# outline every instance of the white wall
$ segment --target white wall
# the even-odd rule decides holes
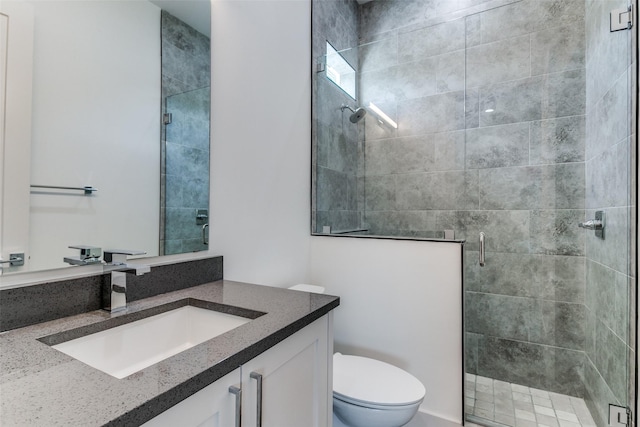
[[[455,422],[460,422],[462,411],[462,380],[461,245],[453,243],[445,243],[353,238],[313,237],[311,248],[311,282],[326,287],[327,293],[341,296],[341,304],[335,312],[334,325],[335,351],[372,357],[391,363],[410,372],[424,383],[428,392],[420,411]]]
[[[147,2],[56,1],[52,2],[34,2],[36,23],[34,37],[33,119],[31,174],[31,183],[43,185],[78,186],[92,185],[100,190],[93,196],[40,194],[33,192],[30,197],[31,269],[38,270],[63,266],[63,255],[77,255],[77,251],[67,249],[67,245],[80,244],[143,250],[152,255],[158,255],[160,153],[160,8]]]
[[[307,279],[308,253],[310,222],[310,190],[310,3],[306,1],[213,1],[212,17],[212,107],[210,244],[212,252],[224,255],[225,278],[270,285],[285,286]]]
[[[336,312],[335,331],[337,349],[379,357],[404,367],[424,381],[428,391],[422,410],[436,416],[446,425],[448,420],[459,422],[462,413],[460,246],[455,244],[320,237],[310,237],[310,113],[311,91],[310,68],[310,5],[308,1],[229,1],[214,1],[212,15],[212,59],[211,252],[224,255],[225,279],[281,286],[307,282],[326,286],[328,292],[342,296],[341,306]]]

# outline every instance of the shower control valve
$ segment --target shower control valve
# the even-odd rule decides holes
[[[579,227],[589,230],[594,230],[597,237],[604,238],[604,211],[596,211],[595,219],[589,220],[578,224]]]

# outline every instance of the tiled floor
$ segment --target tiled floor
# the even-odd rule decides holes
[[[466,374],[465,401],[465,412],[482,419],[487,419],[503,425],[519,427],[597,427],[583,399],[496,380],[489,378],[470,374]]]

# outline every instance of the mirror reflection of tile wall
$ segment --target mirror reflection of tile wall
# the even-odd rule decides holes
[[[163,114],[170,114],[170,123],[163,125],[162,140],[161,216],[160,247],[161,255],[207,250],[202,235],[202,227],[206,223],[209,205],[209,151],[210,107],[210,39],[163,10],[162,15],[162,80]]]

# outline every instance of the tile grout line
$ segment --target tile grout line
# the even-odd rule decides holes
[[[492,379],[471,374],[466,374],[465,403],[465,413],[476,417],[483,418],[493,423],[497,422],[507,426],[530,427],[544,426],[555,427],[595,427],[595,423],[583,399],[579,398]]]

